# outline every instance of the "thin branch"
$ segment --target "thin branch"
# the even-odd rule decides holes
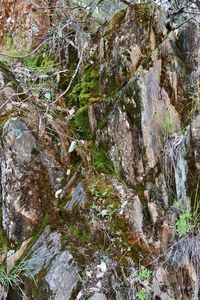
[[[80,66],[82,62],[83,55],[83,51],[82,50],[80,57],[80,58],[75,71],[72,77],[66,90],[60,95],[59,96],[53,103],[54,103],[59,99],[63,97],[69,90],[70,89],[73,82],[79,70]]]

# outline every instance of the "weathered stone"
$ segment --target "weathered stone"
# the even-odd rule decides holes
[[[0,300],[6,300],[7,298],[8,291],[7,291],[6,287],[0,284]]]
[[[19,250],[18,250],[10,255],[9,254],[8,256],[9,252],[7,253],[6,264],[7,269],[7,273],[10,273],[15,265],[18,260],[19,262],[19,260],[21,257],[25,252],[31,240],[32,239],[27,239],[29,240],[25,240],[22,244]]]
[[[24,45],[29,46],[38,44],[30,36],[30,17],[33,16],[32,32],[36,38],[45,35],[51,22],[62,29],[52,41],[54,57],[64,58],[65,63],[70,65],[69,71],[73,70],[80,57],[84,58],[70,88],[74,91],[81,79],[81,72],[87,70],[86,60],[91,68],[99,67],[99,81],[98,98],[90,99],[84,103],[93,136],[87,143],[79,140],[75,132],[68,131],[68,121],[81,103],[63,110],[62,102],[70,103],[70,93],[65,94],[66,99],[57,101],[57,96],[68,82],[61,83],[63,77],[70,77],[63,69],[56,71],[58,86],[51,89],[56,101],[45,101],[39,94],[36,103],[27,105],[25,110],[32,112],[24,116],[13,118],[16,107],[24,108],[25,103],[15,95],[15,85],[12,78],[5,78],[2,65],[0,65],[0,117],[2,121],[1,178],[3,214],[3,224],[9,240],[18,243],[31,236],[41,223],[45,214],[50,209],[54,217],[29,252],[31,259],[36,262],[32,271],[39,288],[33,287],[31,280],[26,278],[24,289],[28,299],[55,300],[80,299],[100,300],[111,299],[136,299],[136,293],[141,287],[147,290],[150,298],[167,300],[174,299],[198,299],[199,289],[199,234],[197,229],[178,240],[177,229],[177,219],[182,212],[170,204],[177,200],[183,210],[190,207],[189,189],[200,173],[200,132],[199,105],[198,101],[192,106],[197,95],[198,53],[197,23],[187,22],[177,30],[169,32],[164,24],[165,18],[160,8],[153,4],[143,3],[131,4],[117,14],[91,38],[86,26],[79,19],[79,7],[68,11],[56,9],[58,24],[55,15],[49,18],[48,11],[52,12],[46,1],[40,1],[44,8],[43,12],[32,4],[8,1],[6,14],[6,2],[3,1],[1,23],[6,32],[8,28],[15,29],[12,42],[15,46],[21,38],[17,32],[25,33]],[[102,179],[102,189],[96,198],[92,195],[89,203],[86,189],[87,179],[90,175],[90,150],[96,145],[97,149],[105,151],[106,157],[112,161],[117,180],[113,180],[114,193],[110,192],[105,196],[103,190],[110,175],[105,175],[105,184]],[[11,13],[20,15],[25,11],[29,11],[20,27],[9,18]],[[20,251],[9,250],[8,271],[12,268]],[[144,264],[152,270],[150,278],[143,281],[139,273]],[[50,203],[59,204],[59,198],[66,200],[72,193],[72,197],[65,206],[52,207]],[[192,121],[190,142],[188,129],[183,133],[183,128],[195,114],[196,118]],[[71,137],[79,147],[69,155]],[[72,176],[66,173],[67,169],[75,170]],[[132,278],[132,271],[138,273],[138,278]],[[133,259],[140,262],[139,267],[132,263]],[[56,3],[63,7],[64,1],[60,0]],[[80,182],[73,191],[75,181]],[[49,113],[49,117],[44,117],[44,111]],[[76,218],[76,208],[81,219]],[[85,272],[79,274],[82,265]],[[96,188],[96,178],[94,178],[94,188]],[[195,196],[200,193],[196,189]],[[66,34],[67,40],[62,40]],[[40,21],[45,12],[46,16]],[[16,296],[11,294],[11,299]]]
[[[52,233],[49,226],[47,226],[39,238],[33,246],[30,251],[32,254],[32,260],[38,261],[38,263],[32,271],[33,275],[34,275],[38,274],[41,270],[47,268],[50,264],[53,259],[60,253],[62,247],[61,236],[62,238],[61,233],[53,231]]]
[[[167,284],[167,274],[165,270],[161,267],[159,267],[156,271],[154,276],[151,288],[153,293],[153,297],[159,297],[164,300],[168,300],[172,299],[167,293],[163,292],[160,290],[160,286]]]
[[[41,42],[41,38],[45,35],[50,25],[50,8],[46,0],[39,1],[35,0],[30,3],[30,1],[23,1],[3,0],[1,4],[0,11],[1,16],[0,23],[1,28],[0,33],[0,42],[6,47],[6,42],[8,48],[11,38],[13,43],[13,44],[9,46],[13,48],[6,50],[10,51],[14,51],[17,49],[18,53],[9,53],[12,55],[23,54],[25,50],[29,50],[32,45],[36,45]],[[10,32],[13,32],[12,36],[8,36]],[[7,37],[8,40],[6,40],[6,35]]]
[[[70,252],[62,250],[63,246],[62,241],[62,236],[59,232],[55,231],[51,231],[49,226],[47,226],[42,234],[36,242],[31,249],[29,254],[31,259],[35,263],[32,269],[32,273],[35,277],[37,284],[43,288],[38,290],[38,295],[41,299],[64,300],[69,300],[72,296],[76,289],[80,280],[79,273],[79,269],[76,263],[74,262],[73,257]],[[39,273],[43,271],[44,277],[40,278]],[[27,293],[33,292],[32,289],[27,288]]]
[[[88,300],[107,300],[107,298],[105,294],[101,293],[96,293],[90,297],[89,298]]]
[[[85,190],[84,186],[82,182],[80,182],[75,189],[75,191],[74,191],[71,199],[64,207],[65,210],[71,212],[72,212],[74,207],[84,208],[84,206],[86,203],[88,199],[88,197]]]
[[[152,221],[153,225],[155,225],[157,223],[159,215],[158,217],[158,214],[155,203],[151,202],[149,202],[148,205],[148,207]]]
[[[192,141],[194,146],[194,150],[195,162],[197,171],[197,175],[200,176],[200,113],[199,116],[198,114],[194,120],[193,120],[191,128],[192,134]]]
[[[39,225],[46,212],[52,198],[51,189],[48,176],[40,160],[37,142],[30,129],[18,118],[12,118],[5,123],[4,128],[1,157],[1,180],[2,192],[3,214],[3,225],[9,239],[17,243],[29,237]]]
[[[73,292],[74,292],[80,280],[80,278],[78,274],[79,270],[77,266],[73,263],[73,258],[72,256],[69,252],[65,251],[58,255],[52,263],[50,269],[47,274],[46,273],[45,279],[49,286],[52,294],[54,295],[50,297],[50,299],[55,300],[68,300],[72,299]]]

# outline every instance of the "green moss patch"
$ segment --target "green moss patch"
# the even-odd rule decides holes
[[[35,54],[31,56],[28,56],[23,59],[23,64],[33,71],[48,73],[55,65],[55,60],[46,53],[45,52],[42,54]]]
[[[72,120],[69,121],[69,124],[73,132],[76,134],[77,138],[82,138],[88,140],[92,138],[92,134],[89,121],[88,114],[88,110],[87,106],[80,108],[76,113]]]
[[[77,84],[76,84],[68,95],[67,99],[68,103],[70,106],[75,105],[79,107],[85,106],[87,104],[93,101],[100,96],[99,93],[99,74],[97,68],[93,66],[88,66],[90,67],[86,67],[81,76],[80,79]]]

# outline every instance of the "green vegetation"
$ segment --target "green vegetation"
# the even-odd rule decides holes
[[[148,300],[149,298],[148,291],[147,293],[146,289],[143,288],[143,289],[138,290],[136,293],[136,299],[141,300]]]
[[[75,105],[79,107],[86,105],[90,102],[92,102],[99,98],[99,77],[98,70],[93,66],[87,66],[84,70],[80,78],[81,78],[78,83],[74,86],[72,90],[68,95],[67,100],[69,105],[71,106]]]
[[[38,72],[44,72],[45,74],[49,72],[55,65],[55,60],[51,57],[49,56],[47,52],[44,52],[43,55],[41,54],[40,53],[25,57],[23,60],[23,64],[29,68],[30,70]]]
[[[116,147],[114,152],[113,159],[113,167],[115,176],[119,179],[120,179],[121,173],[121,164],[119,151],[117,147]]]
[[[85,244],[86,244],[90,242],[89,235],[88,231],[87,230],[82,228],[83,227],[76,226],[73,224],[68,224],[68,228],[72,235],[73,236]]]
[[[138,271],[133,271],[130,275],[131,279],[132,279],[136,282],[137,286],[136,299],[141,300],[148,300],[149,298],[149,293],[147,289],[142,287],[141,288],[141,284],[143,287],[143,283],[146,282],[145,286],[149,284],[149,282],[152,272],[147,268],[143,266],[142,265]]]
[[[179,220],[176,223],[176,230],[179,237],[181,237],[192,230],[196,226],[193,223],[193,217],[191,212],[187,211],[185,212],[184,212],[179,216]]]
[[[130,278],[138,278],[140,282],[141,281],[142,281],[150,279],[152,272],[147,268],[143,266],[140,266],[142,267],[138,270],[140,271],[136,271],[132,272],[130,276],[132,277]]]
[[[0,227],[0,254],[5,251],[6,251],[7,247],[7,241],[8,243],[7,238],[2,227]]]
[[[161,117],[162,116],[157,116],[157,122],[159,127],[161,128],[164,140],[165,142],[168,139],[173,132],[176,127],[178,127],[175,125],[178,125],[176,116],[175,115],[173,111],[174,110],[169,110],[165,112],[165,114]]]
[[[181,210],[178,221],[176,223],[176,231],[179,237],[181,237],[193,230],[197,229],[199,225],[200,211],[200,202],[197,196],[198,190],[198,184],[197,186],[196,193],[192,211],[186,210]],[[173,206],[177,208],[177,209],[181,209],[180,208],[179,202],[178,204],[175,200]]]
[[[9,56],[2,56],[0,54],[0,60],[3,61],[7,61],[9,62],[10,60],[14,61],[14,57],[16,56],[16,57],[21,55],[24,54],[24,50],[23,47],[20,49],[15,46],[13,41],[13,37],[10,35],[8,34],[4,36],[4,42],[3,40],[5,47],[5,49],[7,53]],[[13,58],[8,57],[11,56],[13,56]]]
[[[0,225],[0,254],[1,254],[6,251],[8,242],[6,235],[3,229],[3,227],[4,226]],[[0,224],[2,224],[2,211],[1,209],[0,220]]]
[[[30,258],[31,259],[25,259],[21,260],[18,264],[16,264],[10,273],[7,273],[4,267],[2,265],[0,268],[0,285],[2,285],[7,291],[11,286],[12,288],[16,287],[19,289],[22,294],[24,294],[21,288],[21,284],[23,284],[23,280],[21,276],[26,275],[30,277],[34,280],[33,274],[32,272],[36,265],[38,265],[39,262]]]
[[[108,173],[113,173],[114,169],[112,164],[108,157],[108,156],[105,149],[102,148],[100,149],[99,150],[94,147],[93,146],[90,152],[91,156],[91,162],[93,166],[96,170],[100,172],[110,174]]]
[[[99,216],[103,218],[105,217],[109,217],[112,218],[114,211],[114,203],[110,203],[110,194],[108,190],[109,189],[106,189],[101,191],[94,187],[93,191],[92,189],[92,194],[94,201],[92,205],[92,208],[98,215]]]
[[[149,279],[152,273],[150,270],[143,266],[142,266],[139,271],[139,276],[141,281]]]
[[[162,120],[162,124],[163,132],[166,138],[167,139],[170,135],[172,133],[173,125],[173,118],[170,113],[166,113],[166,114]]]
[[[88,140],[90,140],[92,137],[92,133],[90,127],[88,116],[88,110],[87,106],[83,106],[85,107],[82,107],[78,110],[73,118],[69,122],[69,124],[73,132],[76,134],[77,138],[82,138]]]

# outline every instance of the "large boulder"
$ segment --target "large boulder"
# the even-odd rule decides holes
[[[1,184],[3,212],[3,225],[6,233],[9,239],[16,243],[21,241],[32,235],[44,217],[47,210],[51,205],[52,194],[48,174],[43,165],[40,159],[38,145],[36,140],[30,128],[27,127],[20,119],[13,117],[6,121],[4,125],[3,135],[1,149]]]

